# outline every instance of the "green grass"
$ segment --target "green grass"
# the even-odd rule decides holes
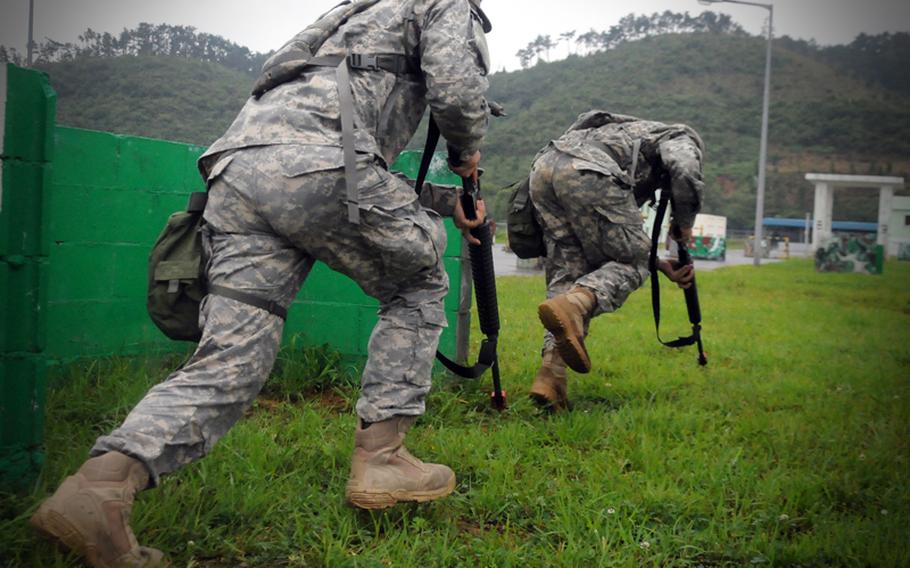
[[[648,291],[638,291],[620,311],[594,320],[589,343],[595,370],[569,378],[573,411],[552,416],[540,413],[525,397],[537,365],[540,333],[534,309],[545,288],[540,278],[500,278],[502,371],[512,406],[502,415],[488,408],[488,378],[478,384],[439,377],[427,411],[407,441],[418,456],[452,465],[459,477],[455,495],[433,504],[399,506],[378,514],[353,510],[342,504],[354,426],[355,372],[323,350],[283,355],[275,375],[255,407],[207,457],[139,496],[133,519],[140,541],[166,550],[178,566],[672,566],[796,565],[801,566],[909,566],[910,491],[907,486],[910,431],[910,263],[888,263],[884,276],[815,273],[809,261],[795,260],[759,267],[733,267],[699,275],[709,367],[698,368],[693,350],[671,351],[655,343]],[[0,500],[0,557],[10,566],[71,566],[75,563],[33,537],[24,523],[39,501],[83,460],[94,437],[109,430],[174,361],[160,364],[110,360],[75,367],[48,399],[48,466],[32,494]],[[664,283],[664,338],[688,333],[681,294]]]

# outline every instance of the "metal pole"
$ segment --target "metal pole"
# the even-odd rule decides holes
[[[34,18],[34,0],[29,0],[29,10],[28,33],[27,56],[27,66],[31,68],[33,61],[33,54],[34,40],[33,36]]]
[[[811,224],[811,214],[807,211],[805,218],[804,234],[804,238],[803,243],[808,245],[809,241],[809,237]]]
[[[762,224],[763,218],[766,172],[768,127],[770,83],[773,25],[773,6],[768,4],[767,8],[769,12],[768,21],[768,36],[764,88],[763,105],[758,182],[756,201],[755,231],[755,239],[756,253],[753,261],[755,266],[760,266],[760,261],[762,254],[762,243],[763,229]]]

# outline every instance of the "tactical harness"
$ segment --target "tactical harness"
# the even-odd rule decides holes
[[[354,145],[354,112],[353,93],[350,80],[350,70],[382,71],[398,75],[416,75],[420,73],[419,60],[399,54],[348,54],[315,57],[309,60],[301,71],[304,72],[309,67],[334,67],[339,100],[342,131],[342,142],[348,216],[348,221],[358,225],[360,220],[359,209],[356,157],[356,151]]]

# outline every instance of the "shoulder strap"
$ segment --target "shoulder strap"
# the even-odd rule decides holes
[[[440,131],[434,118],[431,113],[429,120],[426,140],[421,158],[421,162],[415,184],[415,190],[419,196],[424,183],[440,136]]]
[[[641,138],[636,138],[633,143],[632,156],[632,160],[630,169],[628,173],[630,180],[631,185],[634,187],[639,157],[639,153],[641,148]]]
[[[354,105],[350,77],[350,69],[369,70],[393,72],[410,72],[411,63],[408,57],[397,55],[373,55],[351,54],[346,56],[329,56],[317,58],[309,63],[314,66],[336,66],[336,83],[339,100],[342,131],[342,144],[348,214],[348,221],[356,225],[360,222],[358,190],[358,179],[354,138]],[[437,140],[439,135],[437,127],[436,134]]]

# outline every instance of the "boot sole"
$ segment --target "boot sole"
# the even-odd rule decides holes
[[[347,501],[352,505],[359,508],[371,510],[389,508],[400,502],[426,502],[445,497],[453,492],[456,484],[454,475],[446,486],[436,491],[416,492],[404,491],[382,492],[351,491],[347,492]]]
[[[591,362],[582,340],[567,331],[571,320],[567,314],[557,306],[546,302],[539,306],[538,311],[539,318],[544,327],[553,334],[556,341],[556,347],[560,355],[568,366],[573,370],[579,373],[585,374],[591,371]]]
[[[114,568],[115,565],[119,565],[119,559],[112,564],[105,562],[94,546],[86,544],[78,530],[61,514],[51,509],[46,511],[40,509],[30,518],[29,523],[39,536],[53,544],[61,551],[65,553],[72,553],[82,557],[85,563],[94,568]],[[145,552],[149,561],[141,565],[151,568],[167,568],[172,565],[159,550],[140,546],[140,550]]]
[[[85,544],[81,535],[78,530],[61,515],[53,510],[44,511],[40,509],[30,518],[29,523],[38,534],[58,547],[61,551],[74,553],[85,559],[86,563],[97,568],[109,568],[99,558],[94,548]]]

